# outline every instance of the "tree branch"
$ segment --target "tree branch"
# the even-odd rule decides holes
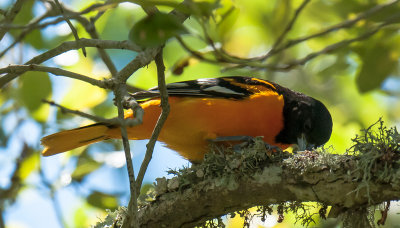
[[[311,53],[306,56],[302,58],[280,66],[278,65],[273,65],[267,64],[269,65],[259,66],[262,68],[267,68],[276,71],[286,71],[291,69],[296,66],[304,64],[318,56],[329,53],[336,50],[349,45],[355,42],[367,39],[378,32],[383,28],[394,23],[395,23],[396,20],[400,18],[400,14],[396,14],[398,15],[395,15],[385,22],[380,24],[376,26],[372,29],[354,38],[342,40],[342,41],[332,44],[322,49],[322,50]]]
[[[94,79],[90,77],[77,73],[76,73],[59,68],[43,66],[34,64],[31,64],[27,65],[8,65],[10,66],[4,68],[0,68],[0,74],[6,73],[13,74],[21,75],[22,74],[29,71],[36,71],[50,73],[59,76],[63,76],[89,83],[95,86],[97,86],[101,88],[110,89],[112,88],[111,84],[106,81]]]
[[[73,26],[71,22],[65,14],[64,11],[63,7],[58,0],[54,0],[59,9],[60,13],[70,28],[74,37],[76,41],[80,40],[78,33],[74,26]],[[86,58],[86,50],[83,46],[82,51],[83,54]]]
[[[5,13],[5,17],[1,22],[1,24],[8,24],[12,22],[17,14],[18,14],[24,2],[24,0],[17,0],[11,8]],[[1,41],[7,31],[9,30],[5,28],[0,28],[0,39]]]
[[[265,56],[260,59],[262,60],[268,58],[271,54],[275,52],[275,51],[283,41],[289,32],[292,28],[298,17],[302,11],[311,0],[304,0],[301,5],[297,8],[292,18],[281,34],[277,39],[270,50]]]
[[[386,21],[378,25],[366,32],[356,37],[349,39],[345,39],[327,46],[321,50],[314,52],[310,53],[304,57],[300,59],[295,60],[285,64],[272,64],[264,63],[256,61],[252,61],[248,62],[247,60],[234,60],[237,64],[237,65],[227,68],[228,69],[247,67],[262,69],[266,69],[274,71],[287,71],[292,69],[300,65],[303,65],[309,61],[321,55],[330,53],[344,47],[349,45],[355,42],[367,39],[378,32],[383,28],[390,25],[394,24],[400,18],[400,14],[394,15]]]
[[[141,48],[135,45],[131,42],[126,40],[124,41],[105,40],[91,39],[81,39],[77,41],[69,41],[63,43],[57,47],[43,53],[33,58],[25,63],[25,65],[34,64],[39,64],[44,62],[56,56],[71,50],[75,50],[79,49],[83,47],[94,47],[106,49],[119,49],[135,51],[136,52],[141,50]],[[3,88],[6,84],[20,75],[21,74],[14,74],[10,73],[0,77],[0,88]]]
[[[35,29],[40,29],[45,28],[50,25],[55,25],[65,20],[62,16],[41,24],[38,24],[45,19],[45,18],[59,16],[56,12],[51,9],[50,9],[43,14],[29,22],[28,24],[22,25],[18,25],[7,23],[0,24],[0,29],[13,30],[30,28]],[[82,10],[79,12],[72,11],[68,11],[67,15],[65,15],[68,19],[72,19],[73,18],[77,15],[81,15],[89,13],[95,10],[103,10],[114,6],[115,4],[116,3],[112,3],[106,2],[108,3],[95,3]]]
[[[17,44],[21,42],[26,36],[36,29],[41,29],[51,25],[59,23],[65,20],[73,19],[77,19],[84,18],[79,15],[90,13],[90,12],[99,8],[102,8],[102,10],[108,9],[110,4],[112,6],[116,4],[110,3],[98,4],[94,4],[88,7],[80,12],[77,12],[70,10],[67,11],[67,15],[62,16],[54,20],[50,21],[40,24],[43,20],[51,17],[58,16],[60,11],[58,10],[54,10],[54,6],[53,2],[47,2],[51,4],[50,5],[49,9],[44,13],[36,18],[33,19],[29,24],[25,25],[16,25],[8,24],[4,23],[0,25],[0,30],[7,31],[11,29],[24,29],[20,33],[14,40],[14,42],[6,47],[0,54],[0,58],[4,55],[10,50]]]
[[[100,38],[97,32],[96,28],[94,24],[96,20],[95,19],[91,19],[91,21],[88,20],[84,17],[80,15],[76,15],[75,19],[80,22],[92,39],[98,39]],[[97,47],[98,52],[101,58],[113,76],[117,74],[117,70],[109,55],[107,53],[103,48]],[[104,12],[100,12],[102,13],[97,14],[96,18],[98,19],[99,16],[103,15]],[[72,10],[68,10],[68,12],[73,13],[73,11]]]
[[[158,88],[160,92],[160,96],[161,104],[162,111],[159,117],[156,125],[153,131],[151,138],[146,146],[147,148],[146,153],[140,168],[137,179],[137,190],[139,193],[145,173],[152,157],[153,152],[155,144],[163,126],[167,118],[170,111],[170,107],[168,101],[168,94],[166,86],[165,77],[165,68],[163,60],[162,48],[155,58],[155,62],[157,67],[158,84]]]
[[[137,211],[137,201],[132,199],[136,199],[137,194],[136,187],[137,186],[135,178],[134,172],[131,155],[129,142],[126,125],[123,123],[120,128],[122,140],[125,156],[129,180],[130,192],[131,199],[129,204],[129,210],[132,214],[130,215],[125,223],[128,227],[139,228],[138,222]],[[123,102],[126,91],[124,91],[124,84],[117,84],[116,89],[115,87],[114,93],[118,110],[118,118],[120,121],[122,123],[124,122],[124,111]],[[139,121],[141,122],[141,118]],[[137,118],[137,116],[134,117]]]
[[[356,17],[342,22],[327,28],[321,31],[311,35],[287,41],[282,47],[276,49],[265,55],[259,59],[264,60],[269,57],[280,52],[298,44],[311,39],[323,36],[335,31],[342,29],[349,28],[356,24],[356,23],[360,21],[368,18],[379,12],[400,2],[400,0],[393,0],[393,1],[383,4],[378,5],[360,14]]]
[[[192,56],[204,61],[217,64],[225,63],[234,65],[225,68],[225,70],[238,68],[249,67],[257,69],[265,69],[275,71],[285,71],[290,70],[299,65],[302,65],[320,55],[328,53],[357,41],[360,41],[369,37],[377,32],[384,27],[395,23],[398,18],[398,14],[394,15],[370,30],[354,38],[346,39],[330,45],[319,51],[313,52],[304,57],[285,64],[276,65],[265,62],[268,58],[302,42],[315,38],[320,37],[340,29],[350,28],[358,22],[368,18],[383,10],[400,2],[400,0],[396,0],[383,4],[378,5],[360,14],[355,18],[344,21],[311,35],[287,41],[288,42],[282,44],[283,40],[294,24],[300,14],[309,1],[305,0],[295,12],[293,17],[284,31],[276,41],[269,52],[262,56],[251,58],[242,58],[231,55],[223,50],[223,48],[217,48],[213,47],[215,59],[207,58],[199,52],[192,50],[179,38],[178,41],[185,50],[189,52]],[[211,46],[215,45],[205,32],[206,40]]]
[[[50,105],[57,107],[64,113],[68,113],[86,118],[96,122],[107,123],[113,125],[119,125],[120,123],[117,118],[110,119],[106,119],[101,117],[92,115],[87,113],[82,112],[78,110],[74,110],[70,109],[58,104],[53,101],[49,101],[44,99],[42,101],[49,104]]]
[[[236,173],[223,170],[219,177],[204,176],[209,169],[205,168],[191,168],[184,171],[188,175],[180,175],[169,180],[159,179],[155,188],[157,193],[156,199],[142,208],[139,212],[141,227],[192,227],[209,219],[215,218],[229,213],[259,205],[277,204],[289,201],[306,202],[311,201],[348,208],[368,207],[370,199],[374,205],[386,201],[400,199],[400,168],[393,169],[391,173],[395,174],[391,182],[384,182],[373,177],[368,183],[361,182],[361,173],[357,166],[358,158],[344,155],[320,154],[312,152],[307,152],[289,157],[281,161],[269,162],[260,165],[251,173],[244,173],[236,170]],[[237,167],[246,165],[244,158],[234,163]],[[365,187],[366,183],[369,187],[369,195]],[[228,167],[232,166],[231,162],[227,162]],[[189,179],[192,184],[187,184]]]

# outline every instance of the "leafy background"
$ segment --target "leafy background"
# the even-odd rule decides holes
[[[105,117],[114,117],[116,113],[111,92],[74,80],[38,72],[27,72],[1,90],[0,101],[0,208],[7,227],[87,227],[101,220],[106,213],[105,209],[114,209],[119,205],[126,205],[129,198],[129,189],[123,152],[119,141],[115,140],[99,143],[64,154],[45,158],[40,156],[40,138],[44,135],[90,123],[83,118],[59,112],[54,108],[41,102],[45,97],[65,106]],[[184,50],[176,39],[169,39],[164,50],[167,82],[228,75],[245,75],[268,79],[321,100],[326,104],[333,117],[334,125],[332,137],[326,145],[332,145],[334,153],[344,153],[351,144],[351,139],[360,129],[370,125],[381,116],[390,125],[398,125],[400,118],[400,105],[398,101],[400,93],[399,65],[400,49],[399,25],[395,23],[382,29],[370,38],[361,40],[318,57],[288,71],[274,71],[266,68],[232,67],[228,64],[216,64],[200,61]],[[277,39],[302,1],[223,0],[197,2],[191,12],[195,14],[184,23],[184,28],[166,25],[162,29],[173,34],[187,33],[181,37],[193,49],[213,59],[209,44],[205,39],[204,31],[219,46],[232,55],[244,58],[255,57],[266,53]],[[386,1],[368,0],[328,0],[324,1],[310,1],[285,39],[294,39],[315,33],[337,23],[354,18],[360,13]],[[136,30],[147,31],[147,38],[142,45],[152,46],[160,41],[153,32],[159,29],[159,20],[144,21],[145,13],[138,5],[126,2],[110,8],[97,20],[96,27],[101,39],[123,40],[140,38]],[[0,42],[0,68],[12,64],[20,64],[64,41],[75,40],[64,20],[57,24],[29,32],[18,45],[4,52],[8,46],[20,37],[21,29],[12,29]],[[268,59],[270,64],[288,63],[340,41],[356,37],[400,12],[400,2],[348,28],[337,30],[326,35],[305,41]],[[80,51],[70,51],[46,62],[44,65],[58,67],[100,79],[111,76],[95,49],[87,48],[87,57]],[[167,176],[166,170],[190,165],[173,152],[157,145],[153,159],[145,178],[146,183],[151,184],[156,177]],[[143,90],[157,85],[156,66],[152,63],[136,72],[127,82]],[[44,3],[40,1],[27,0],[14,21],[13,25],[25,25],[45,12]],[[106,50],[119,70],[135,57],[137,53],[121,50]],[[278,223],[275,214],[265,221],[254,219],[253,225],[261,227],[292,227],[295,220],[289,213],[283,223]],[[131,141],[135,171],[139,167],[145,151],[145,141]],[[82,1],[70,0],[62,2],[71,9],[80,10],[101,1]],[[399,222],[399,205],[393,202],[386,227]],[[158,1],[162,10],[167,12],[180,1]],[[86,39],[90,37],[79,22],[72,20],[80,36]],[[228,227],[240,227],[243,222],[238,216],[227,221]],[[4,10],[9,8],[14,1],[0,1],[0,7]],[[90,13],[84,17],[90,18],[96,14]]]

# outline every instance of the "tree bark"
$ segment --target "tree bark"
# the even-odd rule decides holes
[[[224,215],[228,213],[249,208],[253,206],[275,204],[290,201],[304,202],[311,201],[318,202],[338,207],[352,209],[374,205],[387,201],[400,199],[400,168],[394,168],[390,170],[390,179],[383,180],[378,177],[382,170],[373,170],[370,180],[366,181],[365,176],[358,167],[359,158],[346,155],[318,154],[314,152],[306,152],[301,154],[297,154],[276,162],[265,164],[257,168],[252,174],[230,173],[215,178],[204,176],[203,166],[190,168],[189,172],[196,176],[195,181],[189,184],[181,184],[188,181],[188,177],[184,175],[167,180],[163,178],[157,180],[156,190],[157,194],[155,200],[141,208],[139,212],[140,221],[140,227],[192,227],[204,221]]]

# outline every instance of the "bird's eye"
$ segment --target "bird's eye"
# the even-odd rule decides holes
[[[303,128],[305,132],[310,132],[312,128],[311,121],[312,120],[308,119],[304,122],[304,124]]]

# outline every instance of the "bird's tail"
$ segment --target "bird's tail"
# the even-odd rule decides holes
[[[110,127],[102,123],[98,123],[82,127],[64,131],[59,132],[45,137],[41,139],[41,144],[45,147],[41,154],[44,156],[48,156],[60,153],[67,151],[86,145],[101,141],[110,138],[108,134]]]

